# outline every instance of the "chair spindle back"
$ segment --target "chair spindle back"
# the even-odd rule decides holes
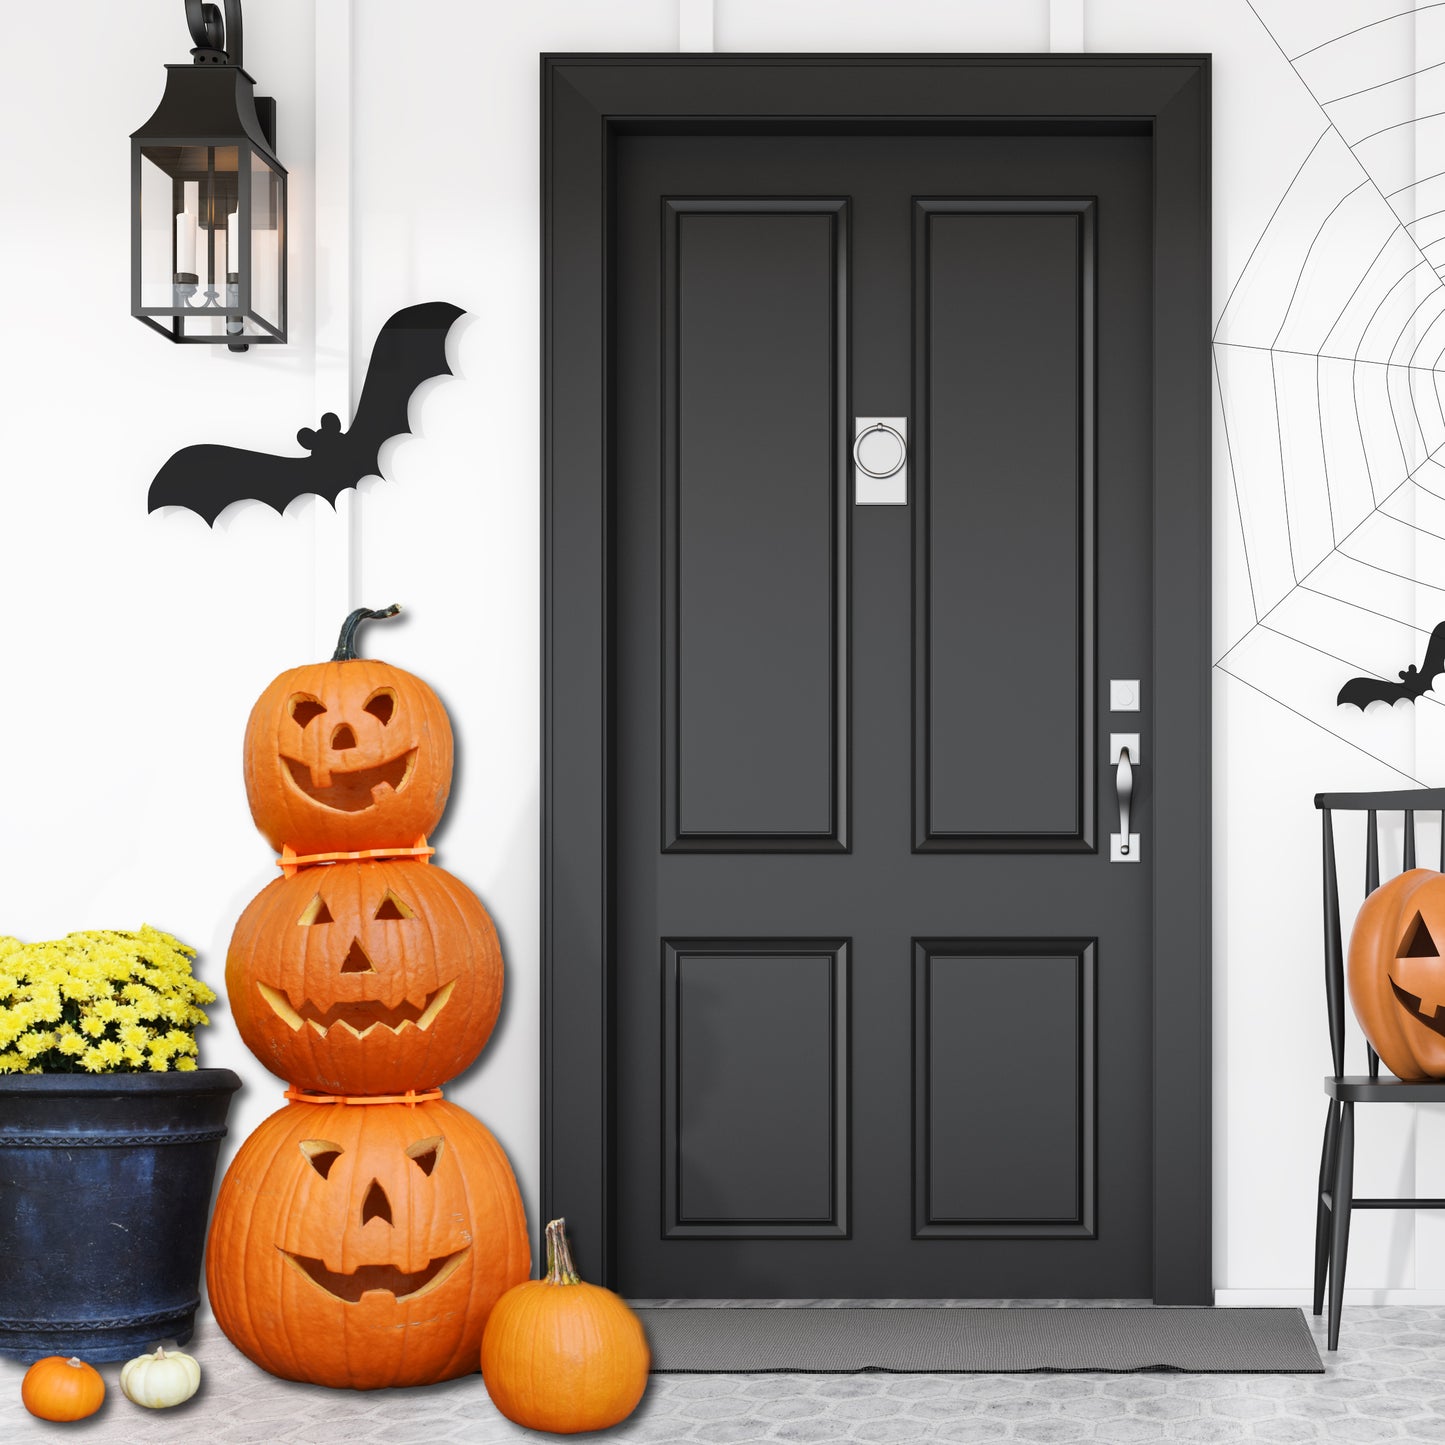
[[[1417,867],[1415,816],[1417,810],[1439,811],[1441,820],[1440,871],[1445,873],[1445,789],[1420,789],[1389,792],[1316,794],[1315,805],[1322,815],[1323,861],[1324,951],[1327,1010],[1333,1070],[1336,1078],[1344,1077],[1345,1001],[1344,952],[1333,816],[1335,812],[1366,812],[1365,870],[1366,895],[1381,885],[1381,870],[1378,814],[1382,811],[1400,811],[1403,815],[1402,872]],[[1379,1078],[1379,1058],[1367,1041],[1367,1063],[1371,1079]]]

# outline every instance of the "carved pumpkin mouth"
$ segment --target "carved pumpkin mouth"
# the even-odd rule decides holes
[[[1421,999],[1400,987],[1391,976],[1390,980],[1396,999],[1412,1018],[1439,1034],[1445,1037],[1445,1015],[1436,1009],[1428,1013],[1423,1009]]]
[[[364,1264],[347,1273],[331,1270],[319,1259],[291,1253],[277,1246],[287,1262],[329,1295],[348,1303],[357,1303],[369,1292],[391,1293],[398,1303],[418,1297],[440,1286],[456,1269],[469,1252],[469,1247],[431,1260],[423,1269],[411,1273],[389,1264]]]
[[[328,770],[322,767],[312,768],[289,757],[282,757],[293,785],[313,802],[336,811],[359,812],[376,805],[385,797],[404,788],[409,780],[416,760],[416,749],[412,749],[395,758],[371,767],[347,771]]]
[[[324,1010],[307,1000],[298,1009],[293,1007],[284,993],[258,981],[257,989],[276,1014],[295,1032],[308,1025],[324,1038],[332,1027],[341,1026],[359,1038],[365,1038],[375,1028],[382,1027],[397,1035],[409,1025],[425,1032],[448,1001],[455,984],[455,978],[428,994],[420,1005],[406,999],[391,1009],[377,1000],[356,1000],[337,1003]]]

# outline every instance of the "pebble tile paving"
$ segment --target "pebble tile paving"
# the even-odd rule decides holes
[[[977,1442],[1233,1442],[1445,1442],[1445,1308],[1359,1307],[1347,1309],[1340,1351],[1325,1353],[1322,1322],[1310,1320],[1327,1369],[1324,1375],[1041,1374],[1023,1375],[653,1375],[642,1405],[629,1421],[600,1438],[618,1442],[824,1445],[828,1442],[938,1442],[949,1445]],[[338,1392],[276,1380],[245,1361],[210,1320],[203,1320],[190,1347],[205,1371],[200,1395],[175,1411],[142,1411],[120,1396],[117,1365],[101,1366],[109,1393],[99,1416],[68,1429],[86,1445],[427,1445],[473,1445],[562,1438],[522,1430],[497,1414],[477,1374],[430,1388],[368,1393]],[[31,1419],[19,1400],[22,1365],[0,1360],[0,1443],[58,1442],[67,1429]]]

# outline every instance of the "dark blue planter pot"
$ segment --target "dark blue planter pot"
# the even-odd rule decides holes
[[[199,1277],[217,1160],[231,1098],[241,1081],[230,1069],[199,1069],[188,1073],[0,1075],[0,1355],[26,1361],[53,1354],[76,1355],[93,1362],[128,1359],[162,1340],[187,1341],[199,1301]]]

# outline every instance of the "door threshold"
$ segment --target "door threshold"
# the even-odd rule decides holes
[[[846,1308],[950,1308],[1131,1308],[1152,1307],[1153,1301],[1147,1298],[1072,1299],[1068,1298],[978,1298],[974,1297],[852,1298],[629,1298],[628,1303],[635,1308],[659,1309],[674,1308],[760,1309],[771,1308],[809,1309]]]

